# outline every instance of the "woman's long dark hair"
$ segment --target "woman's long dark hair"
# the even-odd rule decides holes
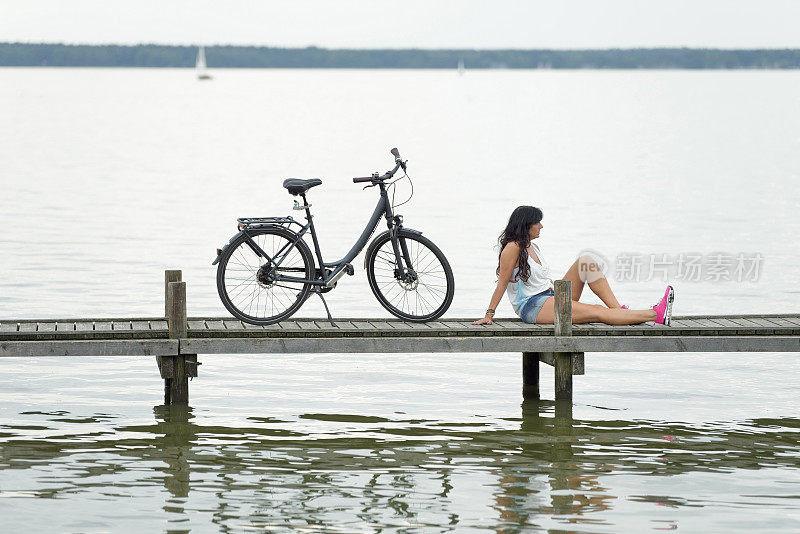
[[[513,242],[519,246],[518,271],[518,276],[522,281],[527,281],[530,275],[530,268],[527,259],[528,254],[527,249],[530,243],[530,228],[541,221],[543,217],[543,213],[541,209],[531,206],[519,206],[512,213],[506,227],[499,237],[498,241],[500,249],[500,255],[507,244]],[[498,265],[496,273],[499,277],[500,266],[498,257]]]

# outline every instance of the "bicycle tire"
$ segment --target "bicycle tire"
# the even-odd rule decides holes
[[[448,260],[437,246],[427,238],[417,233],[405,230],[400,230],[397,237],[406,242],[417,277],[416,283],[407,283],[398,279],[394,272],[396,265],[390,237],[388,232],[377,237],[370,246],[366,256],[368,282],[373,293],[382,306],[398,318],[411,322],[425,322],[434,320],[442,316],[447,310],[452,302],[455,289],[453,273]]]
[[[256,254],[248,244],[245,235],[241,233],[226,249],[218,264],[217,275],[217,289],[223,304],[232,315],[241,320],[256,325],[274,324],[291,316],[301,307],[309,295],[311,284],[295,282],[278,282],[268,280],[265,260]],[[313,257],[307,244],[302,239],[285,251],[286,258],[278,270],[296,277],[310,279],[314,268]],[[284,228],[275,226],[248,232],[250,236],[268,255],[276,254],[286,243],[291,244],[297,238],[297,234]]]

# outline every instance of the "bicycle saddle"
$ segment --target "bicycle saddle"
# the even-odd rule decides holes
[[[302,194],[312,187],[322,184],[321,180],[317,178],[311,179],[306,179],[291,178],[284,180],[283,185],[288,191],[290,194],[295,195]]]

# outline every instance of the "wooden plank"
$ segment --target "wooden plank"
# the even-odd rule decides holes
[[[75,323],[75,330],[78,332],[90,332],[94,331],[94,323],[87,321],[79,321]]]
[[[755,328],[760,328],[763,326],[758,322],[753,319],[755,318],[749,318],[737,317],[733,319],[738,323],[744,326]]]
[[[179,349],[178,340],[141,340],[129,339],[111,340],[105,339],[100,341],[88,340],[17,341],[3,341],[0,345],[0,357],[39,356],[151,356],[162,354],[178,353]]]
[[[404,321],[388,320],[382,320],[381,323],[386,325],[391,330],[407,331],[412,330],[418,330],[417,324],[413,323],[409,323]],[[375,321],[369,320],[374,324]]]
[[[4,323],[0,323],[0,333],[15,332],[19,331],[18,330],[18,323],[14,322],[2,322]]]
[[[755,317],[770,318],[774,317],[787,318],[796,318],[800,319],[800,314],[794,313],[762,314],[738,314],[734,315],[726,314],[714,314],[692,315],[687,315],[673,316],[673,319],[682,319],[686,318],[693,319],[699,318],[703,319],[708,318],[726,318],[730,317],[749,318]]]
[[[340,331],[356,331],[359,329],[349,321],[345,320],[339,320],[335,320],[336,324],[336,329]],[[317,320],[315,322],[318,328],[322,329],[326,328],[332,328],[330,324],[327,320]]]
[[[768,320],[774,324],[776,328],[785,329],[789,329],[793,330],[800,329],[800,325],[785,318],[769,318]]]
[[[400,333],[390,326],[387,322],[379,320],[374,320],[372,319],[368,321],[376,330],[380,332],[380,335],[387,336],[394,336],[401,335]],[[407,336],[408,331],[404,331]]]
[[[518,330],[512,328],[504,327],[494,322],[490,325],[472,325],[472,321],[464,321],[464,324],[469,325],[469,328],[477,330],[477,332],[488,332],[492,335],[508,335],[517,331]]]
[[[790,335],[794,333],[800,333],[800,326],[796,326],[783,320],[779,318],[761,318],[762,321],[767,322],[772,325],[772,333],[779,335]]]
[[[67,322],[56,322],[56,332],[75,332],[75,323],[71,321]]]
[[[225,326],[226,330],[237,331],[245,330],[244,323],[238,320],[230,319],[222,319]]]
[[[719,326],[713,322],[707,319],[692,319],[693,323],[697,324],[701,330],[701,335],[716,335],[719,330]]]
[[[518,331],[522,329],[527,325],[521,321],[516,321],[509,319],[494,319],[491,326],[503,330]],[[484,325],[481,325],[482,328]]]
[[[363,336],[376,337],[380,337],[380,333],[369,321],[361,319],[363,320],[351,320],[350,323],[356,327],[358,335]]]
[[[196,319],[188,319],[187,322],[187,330],[199,331],[203,331],[207,330],[206,321],[201,319],[200,320]]]
[[[640,324],[631,326],[635,328],[639,331],[641,335],[665,335],[669,331],[671,327],[661,324],[653,322],[648,322]]]
[[[244,330],[249,331],[259,331],[263,332],[264,331],[264,327],[260,325],[256,325],[242,321],[241,320],[241,324]],[[227,327],[227,323],[226,321],[226,325]]]
[[[492,328],[492,325],[486,325],[486,327],[473,325],[472,326],[471,321],[454,321],[453,324],[458,326],[457,332],[461,335],[482,336],[494,336],[496,328]]]
[[[736,332],[740,334],[747,335],[751,335],[755,334],[755,329],[751,323],[748,323],[746,319],[738,317],[731,317],[727,320],[739,326],[739,328]]]
[[[208,330],[219,331],[225,331],[226,329],[225,324],[223,320],[219,320],[207,319],[205,322]]]
[[[321,328],[312,320],[297,320],[296,324],[298,328],[309,333],[312,333],[320,330]],[[333,326],[328,322],[327,328],[333,328]]]
[[[755,317],[753,318],[747,318],[748,321],[752,323],[757,327],[769,330],[770,332],[776,328],[776,325],[768,319]]]
[[[112,330],[117,331],[132,331],[132,321],[112,321]]]
[[[670,326],[675,327],[694,329],[700,329],[705,328],[705,325],[696,319],[683,319],[678,321],[673,320]]]
[[[195,354],[232,354],[239,353],[272,354],[305,353],[388,353],[525,352],[691,352],[785,352],[800,353],[800,336],[698,336],[663,336],[576,336],[566,337],[544,336],[529,336],[454,337],[430,336],[412,338],[366,337],[310,338],[306,337],[284,338],[191,338],[181,341],[181,352]]]
[[[798,326],[800,326],[800,318],[789,316],[782,317],[782,319],[786,322],[794,324]]]
[[[448,321],[432,321],[420,324],[426,328],[434,332],[447,332],[453,329],[448,325]]]
[[[282,330],[293,331],[302,330],[297,321],[296,320],[288,319],[289,320],[284,320],[279,323],[276,323],[277,329]],[[243,322],[246,329],[252,326],[247,323]]]
[[[141,321],[135,320],[131,322],[131,326],[134,331],[150,332],[151,330],[149,321]]]
[[[159,319],[155,320],[150,320],[150,327],[152,331],[159,330],[168,330],[168,321],[165,319]]]
[[[738,323],[732,321],[728,318],[708,318],[704,320],[706,320],[713,323],[717,325],[717,330],[734,330],[742,328]]]
[[[112,330],[112,326],[113,322],[111,321],[94,321],[94,330],[98,332],[107,332]]]
[[[262,327],[262,335],[268,335],[270,331],[274,331],[274,336],[304,337],[308,335],[309,329],[302,327],[300,323],[296,320],[286,320],[279,323]],[[315,326],[313,331],[319,331],[319,328]]]

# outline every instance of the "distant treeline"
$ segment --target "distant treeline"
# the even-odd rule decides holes
[[[205,51],[209,68],[397,68],[440,69],[455,68],[461,60],[467,69],[499,68],[610,69],[787,69],[800,68],[800,49],[759,49],[737,50],[673,48],[641,49],[568,50],[483,50],[395,49],[373,50],[306,48],[283,48],[236,46],[208,46]],[[0,66],[129,67],[194,67],[197,48],[193,46],[141,45],[131,46],[0,43]]]

